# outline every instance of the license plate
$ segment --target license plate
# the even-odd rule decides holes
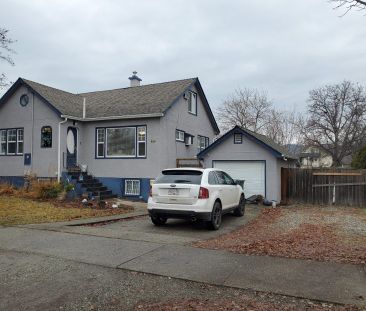
[[[178,189],[168,189],[168,195],[178,195],[179,193]]]

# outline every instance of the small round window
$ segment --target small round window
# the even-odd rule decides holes
[[[27,106],[27,105],[29,102],[29,98],[27,94],[23,94],[20,98],[20,105],[23,107]]]

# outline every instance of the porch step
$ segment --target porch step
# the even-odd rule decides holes
[[[99,197],[100,200],[110,199],[113,198],[117,198],[117,195],[113,194],[111,190],[108,189],[108,187],[104,186],[103,183],[98,180],[98,179],[91,175],[86,172],[82,172],[80,168],[76,167],[74,167],[68,170],[68,174],[72,179],[77,181],[85,190],[95,197]],[[80,177],[82,177],[82,180],[80,180]]]
[[[114,198],[117,198],[117,195],[113,194],[107,194],[103,195],[100,195],[100,199],[102,200]]]
[[[100,191],[92,191],[92,195],[95,196],[100,196],[112,194],[112,191],[110,190],[104,190]]]

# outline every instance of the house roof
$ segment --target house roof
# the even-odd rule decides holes
[[[29,80],[23,78],[19,78],[0,100],[0,106],[14,92],[20,84],[24,84],[37,94],[62,116],[67,116],[72,119],[79,119],[86,121],[112,118],[119,119],[137,117],[162,117],[170,107],[193,85],[195,85],[202,99],[204,107],[216,132],[219,133],[219,129],[199,81],[198,78],[193,78],[167,82],[102,91],[91,92],[76,94],[68,92],[48,86]],[[86,118],[82,119],[83,115],[83,105],[84,97],[86,104]]]
[[[297,159],[292,155],[283,147],[278,144],[268,137],[266,136],[249,130],[235,125],[235,127],[222,136],[210,145],[205,149],[198,153],[197,157],[200,158],[204,157],[208,152],[220,144],[234,133],[240,133],[244,135],[248,138],[257,143],[271,152],[275,157],[280,158]]]

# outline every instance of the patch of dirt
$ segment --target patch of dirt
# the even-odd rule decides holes
[[[293,300],[295,302],[281,302],[261,301],[260,299],[256,299],[244,297],[233,300],[204,300],[192,299],[173,301],[151,304],[138,304],[134,310],[155,311],[184,311],[188,310],[205,311],[230,311],[234,310],[259,311],[265,311],[269,310],[274,311],[356,311],[361,309],[354,306],[339,306],[325,303],[321,304],[305,301],[299,299]]]
[[[258,217],[247,225],[232,232],[210,240],[194,242],[193,246],[214,249],[225,249],[235,253],[255,255],[266,255],[292,258],[309,259],[321,261],[329,261],[360,264],[366,264],[366,210],[359,209],[319,208],[286,208],[264,209]]]

